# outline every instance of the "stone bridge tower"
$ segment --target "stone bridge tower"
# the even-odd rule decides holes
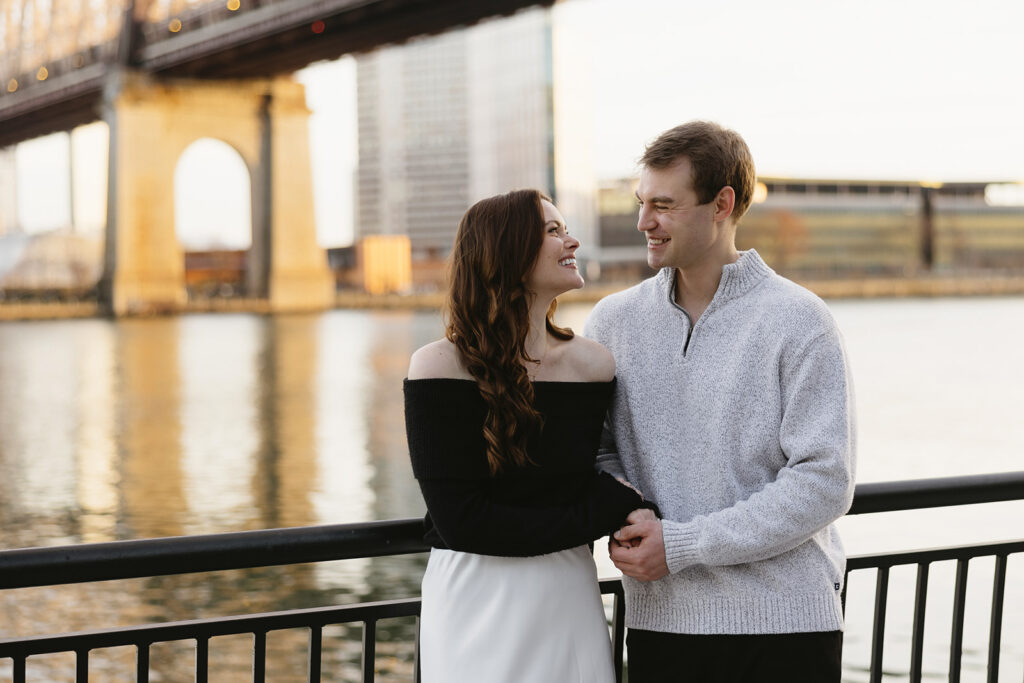
[[[324,250],[316,243],[308,128],[309,115],[303,86],[288,77],[233,81],[155,80],[136,72],[125,70],[111,74],[104,96],[104,118],[111,129],[105,264],[100,286],[102,298],[114,315],[176,310],[186,302],[183,249],[176,238],[174,212],[174,170],[182,152],[195,140],[205,137],[221,140],[236,149],[249,169],[252,191],[253,234],[248,267],[247,295],[252,298],[265,298],[271,311],[318,309],[329,306],[333,297],[333,281]]]

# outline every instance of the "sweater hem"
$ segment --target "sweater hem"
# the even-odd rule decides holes
[[[840,631],[844,630],[842,607],[838,592],[826,594],[775,595],[762,597],[734,598],[721,597],[704,599],[678,600],[670,603],[652,596],[638,596],[627,591],[626,625],[630,628],[673,633],[734,635]]]

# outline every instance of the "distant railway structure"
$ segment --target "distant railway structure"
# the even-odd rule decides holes
[[[973,273],[984,270],[1024,270],[1024,186],[1011,183],[879,181],[761,177],[755,202],[740,223],[736,240],[740,249],[755,248],[778,272],[804,278],[894,277],[911,275]],[[600,246],[596,261],[602,277],[621,276],[644,267],[645,250],[636,230],[636,206],[632,181],[624,180],[604,186],[600,196]]]

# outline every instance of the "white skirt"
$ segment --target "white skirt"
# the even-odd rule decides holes
[[[589,546],[584,546],[536,557],[517,558],[489,556],[433,548],[422,582],[422,603],[420,633],[420,663],[423,683],[610,683],[615,681],[609,632],[597,582],[596,568]]]

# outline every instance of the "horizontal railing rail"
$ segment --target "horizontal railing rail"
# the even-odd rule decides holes
[[[854,500],[848,515],[874,513],[1008,501],[1024,499],[1024,471],[898,481],[864,483],[856,486]]]
[[[422,539],[422,519],[400,519],[365,523],[327,525],[50,547],[0,550],[0,589],[53,585],[247,568],[425,552],[429,549]],[[1024,499],[1024,471],[1005,473],[861,484],[856,489],[850,515]]]
[[[430,548],[423,542],[423,523],[421,519],[402,519],[363,523],[310,526],[201,535],[10,550],[0,551],[0,589],[66,584],[248,568],[406,554],[426,551]]]
[[[418,553],[429,549],[422,539],[422,521],[416,518],[356,524],[333,525],[0,551],[0,589],[21,588]],[[210,637],[247,634],[253,637],[253,681],[264,681],[267,632],[283,629],[309,628],[309,681],[320,680],[321,639],[324,625],[360,622],[363,626],[363,680],[373,680],[377,620],[401,617],[419,617],[419,597],[392,601],[186,621],[69,634],[0,639],[0,660],[12,660],[15,683],[25,681],[26,661],[31,656],[61,652],[76,653],[76,681],[87,681],[90,650],[128,645],[137,648],[136,681],[149,680],[149,649],[152,644],[186,639],[196,641],[196,682],[206,682]],[[994,556],[996,560],[989,648],[989,681],[997,681],[1007,559],[1009,555],[1024,552],[1024,539],[1001,543],[857,556],[848,559],[847,572],[873,569],[877,572],[871,662],[871,681],[881,681],[889,569],[899,565],[918,565],[910,680],[921,681],[922,648],[929,565],[937,561],[957,561],[957,570],[950,652],[950,681],[959,681],[968,562],[975,557]],[[857,485],[850,515],[1015,500],[1024,500],[1024,472],[1006,473]],[[613,644],[620,681],[624,633],[622,586],[618,578],[601,581],[602,593],[613,595]]]

